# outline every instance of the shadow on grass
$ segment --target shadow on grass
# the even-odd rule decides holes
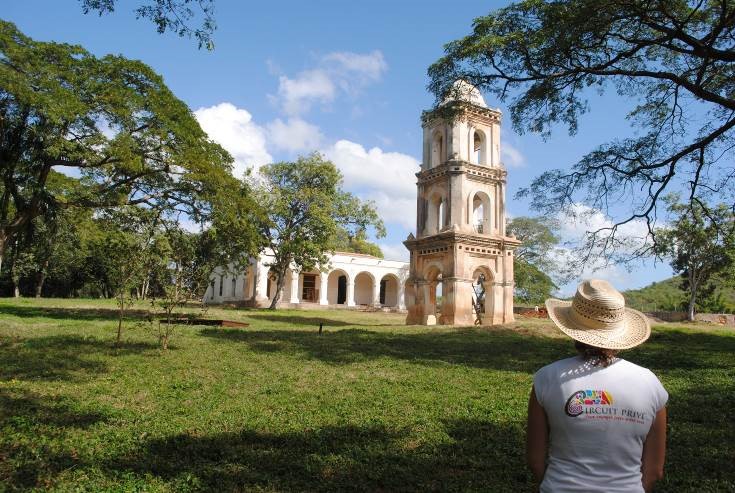
[[[106,422],[106,416],[99,412],[80,409],[77,403],[68,399],[42,397],[29,392],[11,389],[0,389],[0,428],[4,432],[0,436],[0,483],[10,491],[45,487],[42,478],[53,477],[78,465],[75,451],[61,451],[53,443],[69,429],[86,429],[98,423]]]
[[[55,307],[25,306],[11,305],[0,305],[0,315],[7,315],[25,318],[46,318],[66,320],[100,321],[105,320],[117,320],[120,312],[115,308],[77,308]],[[147,310],[126,310],[125,315],[125,319],[142,319],[148,316]]]
[[[406,430],[391,430],[384,427],[337,426],[305,431],[274,433],[247,431],[200,436],[182,435],[150,441],[138,450],[106,464],[105,469],[116,475],[129,476],[131,472],[141,477],[153,476],[165,480],[175,491],[189,488],[210,491],[276,490],[283,491],[459,491],[473,490],[496,491],[531,491],[531,482],[524,468],[522,431],[514,427],[502,427],[486,422],[465,420],[445,422],[445,434],[440,443],[427,444]]]
[[[205,329],[200,333],[206,337],[245,343],[253,351],[266,353],[281,352],[316,359],[334,364],[347,364],[384,357],[424,364],[448,363],[531,373],[556,360],[576,354],[571,340],[534,336],[507,329],[461,329],[449,332],[423,332],[415,334],[380,332],[361,329],[348,329],[326,332],[320,336],[315,332],[287,330],[261,331],[237,331],[218,329]],[[673,369],[728,368],[735,366],[735,337],[724,337],[713,334],[668,331],[655,333],[651,340],[638,349],[622,353],[622,357],[656,371]]]
[[[307,326],[318,327],[320,323],[328,327],[342,327],[356,324],[341,320],[332,319],[321,317],[310,317],[297,314],[279,314],[275,312],[268,313],[259,312],[255,313],[248,313],[247,317],[256,320],[262,320],[298,326]]]
[[[700,383],[671,395],[668,404],[668,422],[667,453],[664,480],[655,491],[660,492],[681,492],[685,491],[698,492],[735,491],[735,469],[732,462],[735,457],[735,410],[732,405],[732,398],[735,394],[735,371],[731,370],[718,385]]]
[[[108,369],[103,358],[152,351],[158,350],[157,344],[140,342],[124,343],[116,349],[111,341],[89,337],[66,335],[68,336],[51,336],[16,340],[10,339],[0,339],[0,381],[13,379],[50,381],[57,380],[75,380],[85,375],[98,374]]]
[[[217,329],[205,329],[200,332],[205,337],[245,343],[253,351],[270,353],[278,351],[320,360],[334,364],[347,364],[384,357],[431,365],[439,363],[460,364],[476,367],[531,372],[554,360],[571,355],[573,351],[571,342],[561,339],[530,337],[510,330],[500,329],[465,329],[435,333],[425,332],[414,334],[379,332],[362,329],[349,329],[326,332],[320,336],[315,332],[286,330],[264,331],[236,331]]]

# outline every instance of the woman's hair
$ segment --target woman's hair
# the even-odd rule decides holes
[[[618,350],[601,348],[589,345],[575,340],[575,347],[585,360],[590,362],[592,365],[606,367],[612,363],[619,352]]]

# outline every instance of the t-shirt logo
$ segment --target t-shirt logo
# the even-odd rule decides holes
[[[580,416],[583,412],[583,406],[595,406],[612,405],[613,401],[612,395],[608,391],[602,390],[580,390],[575,392],[569,397],[565,406],[565,411],[568,416],[573,417]]]

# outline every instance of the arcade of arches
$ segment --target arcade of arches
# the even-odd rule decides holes
[[[355,307],[364,306],[390,308],[399,310],[406,309],[403,300],[404,285],[408,270],[408,263],[381,259],[367,255],[343,253],[333,255],[325,272],[318,270],[306,272],[288,270],[279,302],[281,306],[308,304],[328,305],[338,307]],[[203,299],[208,303],[239,303],[249,306],[268,306],[275,294],[276,280],[267,267],[268,255],[257,259],[251,259],[251,265],[246,273],[230,273],[222,271],[215,272],[210,281],[210,286]]]

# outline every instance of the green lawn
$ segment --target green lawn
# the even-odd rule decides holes
[[[330,311],[277,311],[213,310],[209,315],[250,322],[248,329],[182,328],[173,339],[171,351],[160,353],[153,335],[130,320],[124,333],[125,344],[117,351],[112,344],[116,324],[113,304],[94,300],[0,300],[0,490],[115,491],[323,491],[346,490],[379,491],[529,491],[532,483],[524,465],[524,426],[527,398],[534,370],[572,352],[572,343],[556,334],[547,321],[523,319],[507,327],[458,329],[402,326],[402,315]],[[670,325],[656,328],[650,341],[625,357],[654,370],[671,394],[667,475],[658,491],[735,491],[735,331]],[[320,321],[326,326],[322,335],[317,334]]]

